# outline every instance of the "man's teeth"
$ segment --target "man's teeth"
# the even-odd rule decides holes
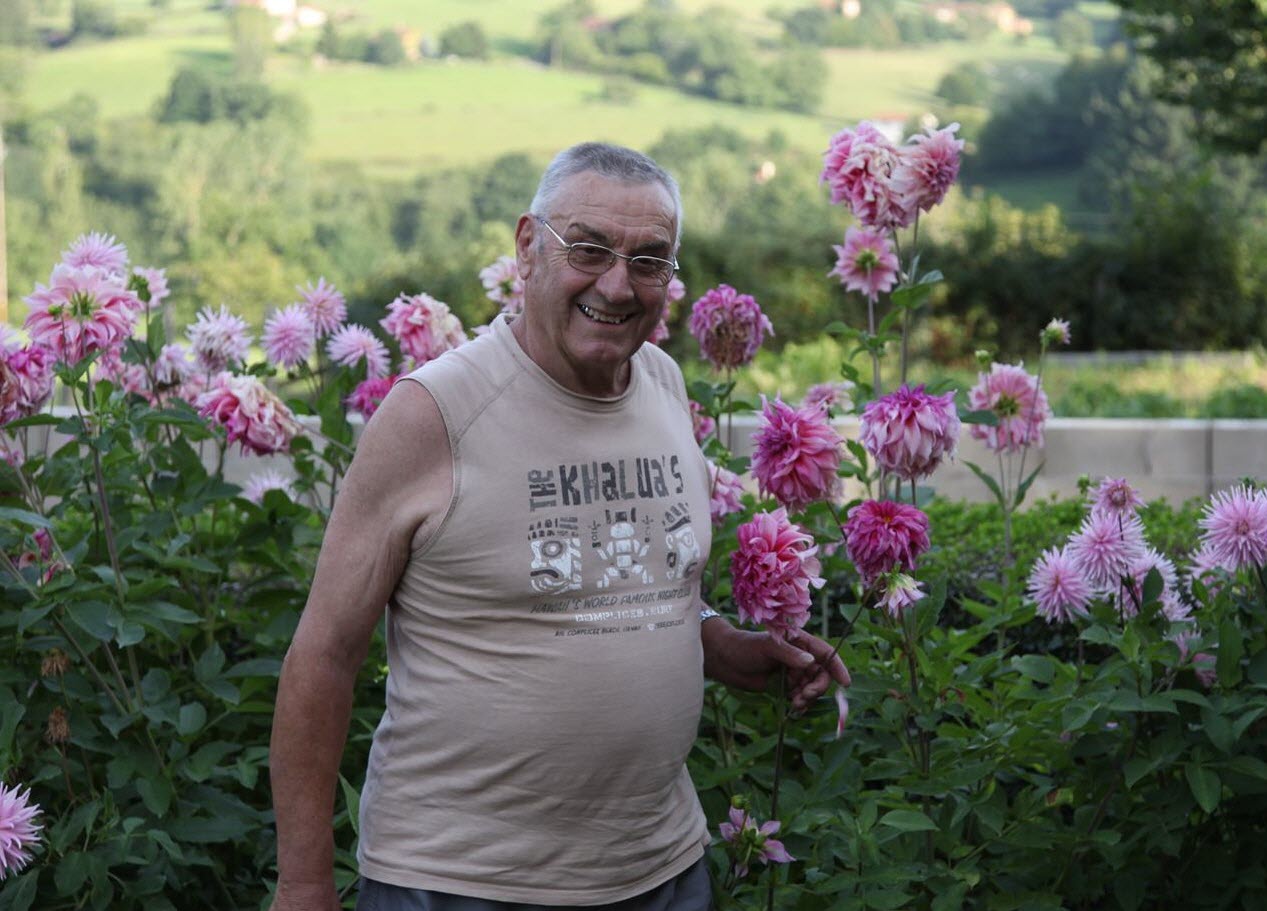
[[[579,309],[589,318],[595,321],[606,324],[620,324],[632,318],[633,314],[629,314],[617,317],[605,315],[583,304],[578,304]]]

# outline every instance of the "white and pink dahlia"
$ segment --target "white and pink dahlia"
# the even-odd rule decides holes
[[[35,291],[25,299],[31,310],[24,324],[34,344],[50,349],[60,361],[73,365],[92,352],[121,345],[133,332],[141,304],[134,294],[124,287],[117,276],[92,266],[80,267],[60,264],[53,269],[48,286],[37,285]]]
[[[877,608],[883,610],[895,619],[900,618],[905,611],[914,605],[925,596],[922,585],[910,575],[900,572],[893,572],[884,578],[883,590],[876,604]]]
[[[297,288],[302,298],[302,304],[312,321],[318,338],[327,336],[343,325],[347,317],[347,310],[344,295],[321,277],[315,286],[310,283],[301,288]]]
[[[153,366],[153,371],[155,384],[160,387],[173,387],[183,382],[190,376],[194,366],[190,349],[185,345],[178,343],[170,343],[163,346]]]
[[[301,431],[301,427],[288,407],[256,377],[248,375],[236,375],[225,372],[217,376],[208,389],[197,398],[196,404],[201,415],[210,418],[225,428],[229,443],[238,442],[243,450],[262,455],[287,451],[294,436]]]
[[[945,457],[952,457],[956,454],[961,425],[954,402],[955,391],[937,395],[928,394],[922,384],[912,387],[904,385],[893,392],[872,401],[865,407],[860,424],[860,440],[885,471],[905,480],[916,480],[931,474]]]
[[[401,377],[395,375],[380,377],[371,377],[359,383],[345,401],[350,411],[358,413],[366,420],[372,417],[390,390]]]
[[[247,324],[244,320],[230,312],[224,304],[216,312],[206,306],[197,312],[195,322],[186,330],[198,367],[209,373],[218,372],[242,362],[248,353],[252,340]]]
[[[524,298],[524,283],[519,274],[517,262],[515,257],[503,255],[489,265],[480,270],[479,277],[485,289],[487,298],[500,305],[502,312],[515,314],[522,311]]]
[[[308,311],[302,304],[294,303],[274,313],[265,321],[262,342],[268,362],[292,370],[307,362],[315,350],[316,342],[315,325]]]
[[[847,290],[860,292],[873,302],[877,300],[879,294],[890,291],[899,279],[899,261],[891,243],[881,230],[869,228],[857,228],[852,226],[847,229],[843,245],[832,245],[838,256],[836,265],[828,274],[838,277]]]
[[[0,782],[0,881],[9,874],[19,872],[31,859],[31,849],[39,840],[39,833],[42,827],[34,821],[41,811],[40,806],[32,802],[29,787],[24,794],[17,786],[10,788]]]
[[[954,136],[960,124],[954,123],[942,129],[928,129],[925,134],[918,134],[910,138],[909,144],[901,147],[899,162],[893,173],[893,187],[903,200],[903,208],[912,213],[918,210],[928,211],[940,203],[958,176],[964,141]]]
[[[141,299],[141,291],[142,285],[149,300],[141,300],[143,308],[148,311],[157,310],[171,293],[167,282],[165,269],[134,267],[131,272],[128,284],[129,288],[136,292],[139,300]]]
[[[814,502],[833,498],[839,489],[838,469],[841,461],[842,438],[832,426],[827,412],[821,408],[794,408],[777,399],[769,401],[763,399],[760,427],[752,436],[754,448],[750,467],[763,494],[772,495],[784,506],[793,511],[802,509]]]
[[[723,466],[718,465],[711,460],[707,460],[710,491],[710,516],[713,524],[720,524],[726,516],[740,512],[744,509],[741,499],[744,489],[739,475]]]
[[[447,305],[425,293],[410,296],[402,294],[387,306],[388,315],[379,324],[400,343],[401,352],[414,359],[416,365],[420,366],[463,344],[468,339],[460,321]]]
[[[1022,366],[993,363],[989,374],[978,374],[978,383],[969,391],[969,404],[975,410],[993,412],[999,422],[994,426],[975,424],[970,426],[971,436],[984,442],[989,449],[998,452],[1014,452],[1029,446],[1042,447],[1044,426],[1051,414],[1046,395],[1039,386],[1037,377],[1026,372]]]
[[[1125,478],[1114,478],[1104,477],[1097,488],[1092,505],[1092,510],[1118,515],[1136,514],[1144,504],[1143,499]]]
[[[1094,512],[1084,518],[1081,528],[1069,539],[1066,550],[1068,556],[1099,592],[1117,593],[1124,577],[1147,555],[1143,526],[1139,518],[1133,515],[1116,515],[1100,512]]]
[[[772,512],[759,512],[737,530],[738,545],[731,557],[733,592],[741,621],[760,624],[777,633],[784,634],[791,629],[803,627],[810,617],[810,588],[822,588],[826,581],[819,576],[821,568],[812,536],[788,520],[786,510],[780,508]]]
[[[864,226],[888,230],[909,225],[913,220],[917,210],[910,208],[904,196],[894,184],[893,177],[900,161],[900,152],[870,121],[863,121],[854,129],[846,129],[833,136],[824,155],[824,167],[819,180],[829,185],[832,203],[843,203]]]
[[[1243,484],[1214,494],[1204,510],[1199,524],[1203,531],[1201,547],[1209,552],[1217,563],[1233,573],[1243,568],[1261,568],[1267,565],[1267,492]]]
[[[55,356],[50,350],[36,345],[30,345],[18,348],[0,347],[0,425],[34,414],[42,407],[51,393],[53,384]]]
[[[802,401],[802,407],[809,408],[819,408],[830,413],[834,411],[845,412],[851,411],[854,406],[852,394],[855,385],[851,381],[846,380],[834,383],[823,383],[812,386],[807,391]]]
[[[1094,594],[1093,586],[1076,560],[1069,556],[1067,548],[1050,548],[1042,553],[1033,566],[1028,581],[1027,594],[1035,603],[1039,614],[1051,623],[1072,621],[1076,617],[1088,616],[1088,607]]]
[[[250,502],[258,504],[262,502],[264,495],[270,490],[278,490],[284,493],[292,501],[296,499],[296,491],[293,478],[275,469],[269,469],[252,476],[247,482],[243,490],[242,497]]]
[[[355,367],[364,360],[368,378],[385,377],[389,371],[390,357],[386,346],[367,328],[358,324],[348,324],[338,329],[326,340],[326,354],[334,363],[351,368]]]
[[[95,232],[79,236],[62,255],[62,263],[73,268],[95,268],[116,276],[125,275],[128,255],[125,245],[116,241],[115,236],[102,233]]]

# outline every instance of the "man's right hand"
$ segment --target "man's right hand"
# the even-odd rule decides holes
[[[341,905],[332,879],[323,883],[289,883],[279,880],[269,911],[340,911]]]

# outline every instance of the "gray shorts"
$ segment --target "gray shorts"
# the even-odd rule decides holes
[[[551,911],[552,906],[495,901],[390,885],[362,877],[356,911]],[[701,859],[674,878],[645,893],[616,903],[584,906],[570,906],[566,911],[712,911],[711,888],[705,858]]]

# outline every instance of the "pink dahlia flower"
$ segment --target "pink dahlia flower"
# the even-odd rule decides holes
[[[827,274],[838,276],[846,289],[862,293],[873,302],[878,299],[879,294],[890,291],[899,279],[899,261],[891,243],[880,230],[869,228],[857,228],[852,226],[847,229],[843,245],[832,245],[838,256],[836,266]]]
[[[37,345],[30,345],[12,350],[0,346],[0,425],[34,414],[41,408],[51,394],[54,376],[53,372],[55,357],[51,351]]]
[[[781,825],[778,821],[768,821],[759,825],[753,817],[743,808],[731,806],[728,815],[728,821],[719,824],[719,831],[732,858],[732,869],[735,876],[741,879],[747,876],[751,862],[758,859],[763,864],[792,862],[794,858],[787,852],[782,842],[771,837],[780,831]]]
[[[1043,552],[1034,565],[1028,579],[1027,594],[1036,604],[1038,613],[1051,623],[1072,621],[1076,617],[1087,617],[1088,607],[1094,594],[1092,585],[1080,567],[1068,554],[1066,548],[1051,548]]]
[[[217,376],[208,390],[198,397],[196,404],[201,415],[213,419],[227,430],[228,443],[238,442],[244,452],[248,450],[260,456],[288,450],[290,441],[302,429],[290,409],[255,376],[222,373]]]
[[[927,515],[916,507],[890,500],[868,500],[850,509],[843,530],[846,539],[848,555],[857,568],[865,584],[872,585],[881,577],[897,569],[914,571],[918,557],[930,547],[928,532],[929,524]]]
[[[1136,514],[1144,502],[1138,493],[1125,478],[1112,478],[1104,477],[1097,488],[1092,506],[1093,511],[1105,512],[1115,515]]]
[[[267,359],[275,365],[292,370],[307,362],[315,350],[316,342],[316,332],[314,323],[308,311],[302,304],[294,303],[273,314],[265,321],[262,342]]]
[[[152,311],[158,309],[169,295],[170,291],[166,278],[166,273],[164,269],[133,267],[129,280],[128,287],[135,292],[140,300],[141,296],[140,292],[143,284],[145,292],[148,296],[148,301],[142,300],[142,307],[147,311]]]
[[[1203,531],[1201,546],[1210,551],[1218,562],[1232,572],[1245,568],[1260,568],[1267,564],[1267,492],[1243,484],[1215,494],[1206,506],[1199,524]]]
[[[50,349],[63,362],[73,365],[90,353],[122,344],[133,332],[140,303],[133,293],[124,288],[116,276],[91,266],[79,267],[61,264],[54,268],[47,287],[37,284],[35,292],[25,299],[31,309],[24,324],[34,344]]]
[[[670,310],[670,305],[666,302],[659,318],[648,339],[651,344],[657,345],[661,345],[670,338],[670,331],[668,327],[668,321],[671,315]]]
[[[96,232],[79,236],[62,255],[62,263],[73,268],[95,268],[116,276],[125,274],[128,256],[126,248],[123,244],[117,242],[113,235]]]
[[[205,307],[198,311],[195,321],[186,331],[198,366],[208,373],[218,372],[242,362],[248,353],[252,340],[246,322],[231,312],[222,304],[218,312]]]
[[[1069,321],[1053,318],[1042,331],[1040,338],[1044,346],[1056,344],[1067,345],[1071,343],[1071,330]]]
[[[503,255],[479,272],[479,277],[485,289],[488,298],[501,306],[502,312],[515,314],[523,310],[524,283],[518,272],[517,260],[513,257]]]
[[[394,375],[382,377],[371,377],[359,383],[346,401],[349,410],[359,413],[366,421],[375,413],[390,390],[401,377]]]
[[[24,451],[0,435],[0,462],[7,464],[15,470],[20,469],[25,461]]]
[[[1039,387],[1037,378],[1024,370],[1023,366],[994,363],[989,374],[979,374],[979,382],[969,393],[969,404],[975,410],[992,411],[999,418],[996,426],[974,424],[969,428],[973,437],[982,441],[993,451],[1014,452],[1031,445],[1043,447],[1043,428],[1051,413],[1046,395]]]
[[[243,498],[253,503],[259,504],[268,490],[281,490],[292,502],[296,497],[294,479],[276,470],[270,469],[254,475],[249,479],[242,493]]]
[[[916,480],[932,473],[945,457],[953,457],[956,453],[961,426],[954,402],[955,391],[933,396],[926,392],[923,385],[912,387],[904,385],[893,392],[872,401],[865,407],[860,424],[860,440],[884,470],[906,480]]]
[[[772,631],[784,635],[791,629],[803,627],[810,617],[810,588],[821,588],[825,580],[818,575],[821,569],[812,537],[787,519],[786,509],[780,508],[772,512],[761,512],[737,529],[738,545],[731,558],[734,597],[741,621],[762,624]]]
[[[903,195],[894,184],[893,177],[901,158],[898,150],[870,121],[862,121],[855,130],[845,129],[833,137],[824,156],[824,167],[819,180],[829,185],[832,203],[843,203],[864,226],[887,230],[907,226],[913,221],[916,210],[909,207]]]
[[[831,425],[828,414],[821,408],[793,408],[778,399],[769,402],[763,398],[761,424],[752,437],[754,449],[750,468],[763,494],[772,495],[785,507],[796,512],[814,502],[832,498],[840,488],[837,470],[840,466],[842,438]]]
[[[960,126],[954,123],[940,130],[928,129],[926,133],[911,137],[910,144],[901,147],[899,161],[893,173],[893,188],[903,198],[903,210],[913,213],[917,210],[929,211],[941,202],[958,175],[964,141],[953,136]]]
[[[191,373],[193,369],[192,355],[189,348],[182,344],[176,343],[171,343],[163,346],[153,366],[155,384],[161,387],[170,387],[182,383]]]
[[[693,400],[689,402],[695,439],[701,445],[716,432],[716,421],[704,411],[702,406],[697,402]]]
[[[847,380],[842,382],[816,384],[807,391],[802,402],[802,408],[818,408],[830,413],[834,411],[845,412],[851,411],[854,405],[852,397],[853,383]]]
[[[467,337],[458,318],[451,311],[448,305],[424,293],[411,296],[401,295],[388,305],[388,315],[379,324],[399,342],[402,352],[411,357],[420,366],[465,342]]]
[[[772,325],[752,296],[739,293],[729,285],[723,284],[707,292],[694,303],[688,325],[689,330],[699,343],[703,357],[719,370],[744,366],[750,362],[763,342],[766,333],[775,334]]]
[[[895,619],[900,618],[903,613],[925,596],[920,583],[907,573],[895,572],[888,575],[884,580],[883,592],[876,605]]]
[[[318,338],[327,336],[343,325],[347,317],[347,310],[344,296],[334,286],[327,283],[322,276],[315,286],[310,283],[299,289],[303,306],[312,320]]]
[[[362,361],[366,362],[367,378],[384,377],[389,373],[389,354],[385,345],[367,328],[358,324],[348,324],[336,330],[328,339],[326,345],[326,353],[334,363],[353,368]]]
[[[1234,572],[1215,551],[1208,547],[1202,545],[1193,555],[1188,571],[1189,579],[1193,581],[1199,580],[1211,597],[1216,597],[1226,582],[1228,577]]]
[[[0,881],[9,874],[19,872],[31,859],[30,849],[38,842],[41,826],[33,821],[41,811],[39,805],[31,802],[29,788],[23,794],[17,786],[9,788],[0,783]]]
[[[685,298],[686,294],[686,288],[682,280],[675,274],[670,280],[665,290],[666,304],[671,305]]]
[[[1146,546],[1142,524],[1137,516],[1128,514],[1118,515],[1094,512],[1084,518],[1080,528],[1069,540],[1066,550],[1067,555],[1099,592],[1118,593],[1123,579],[1137,563],[1144,559]]]
[[[124,361],[121,350],[116,348],[107,350],[96,362],[94,380],[108,380],[118,389],[126,393],[141,395],[148,398],[150,391],[149,378],[143,365]]]
[[[725,517],[742,511],[743,505],[741,500],[743,488],[740,476],[708,459],[707,464],[710,489],[710,514],[713,524],[720,524]]]

